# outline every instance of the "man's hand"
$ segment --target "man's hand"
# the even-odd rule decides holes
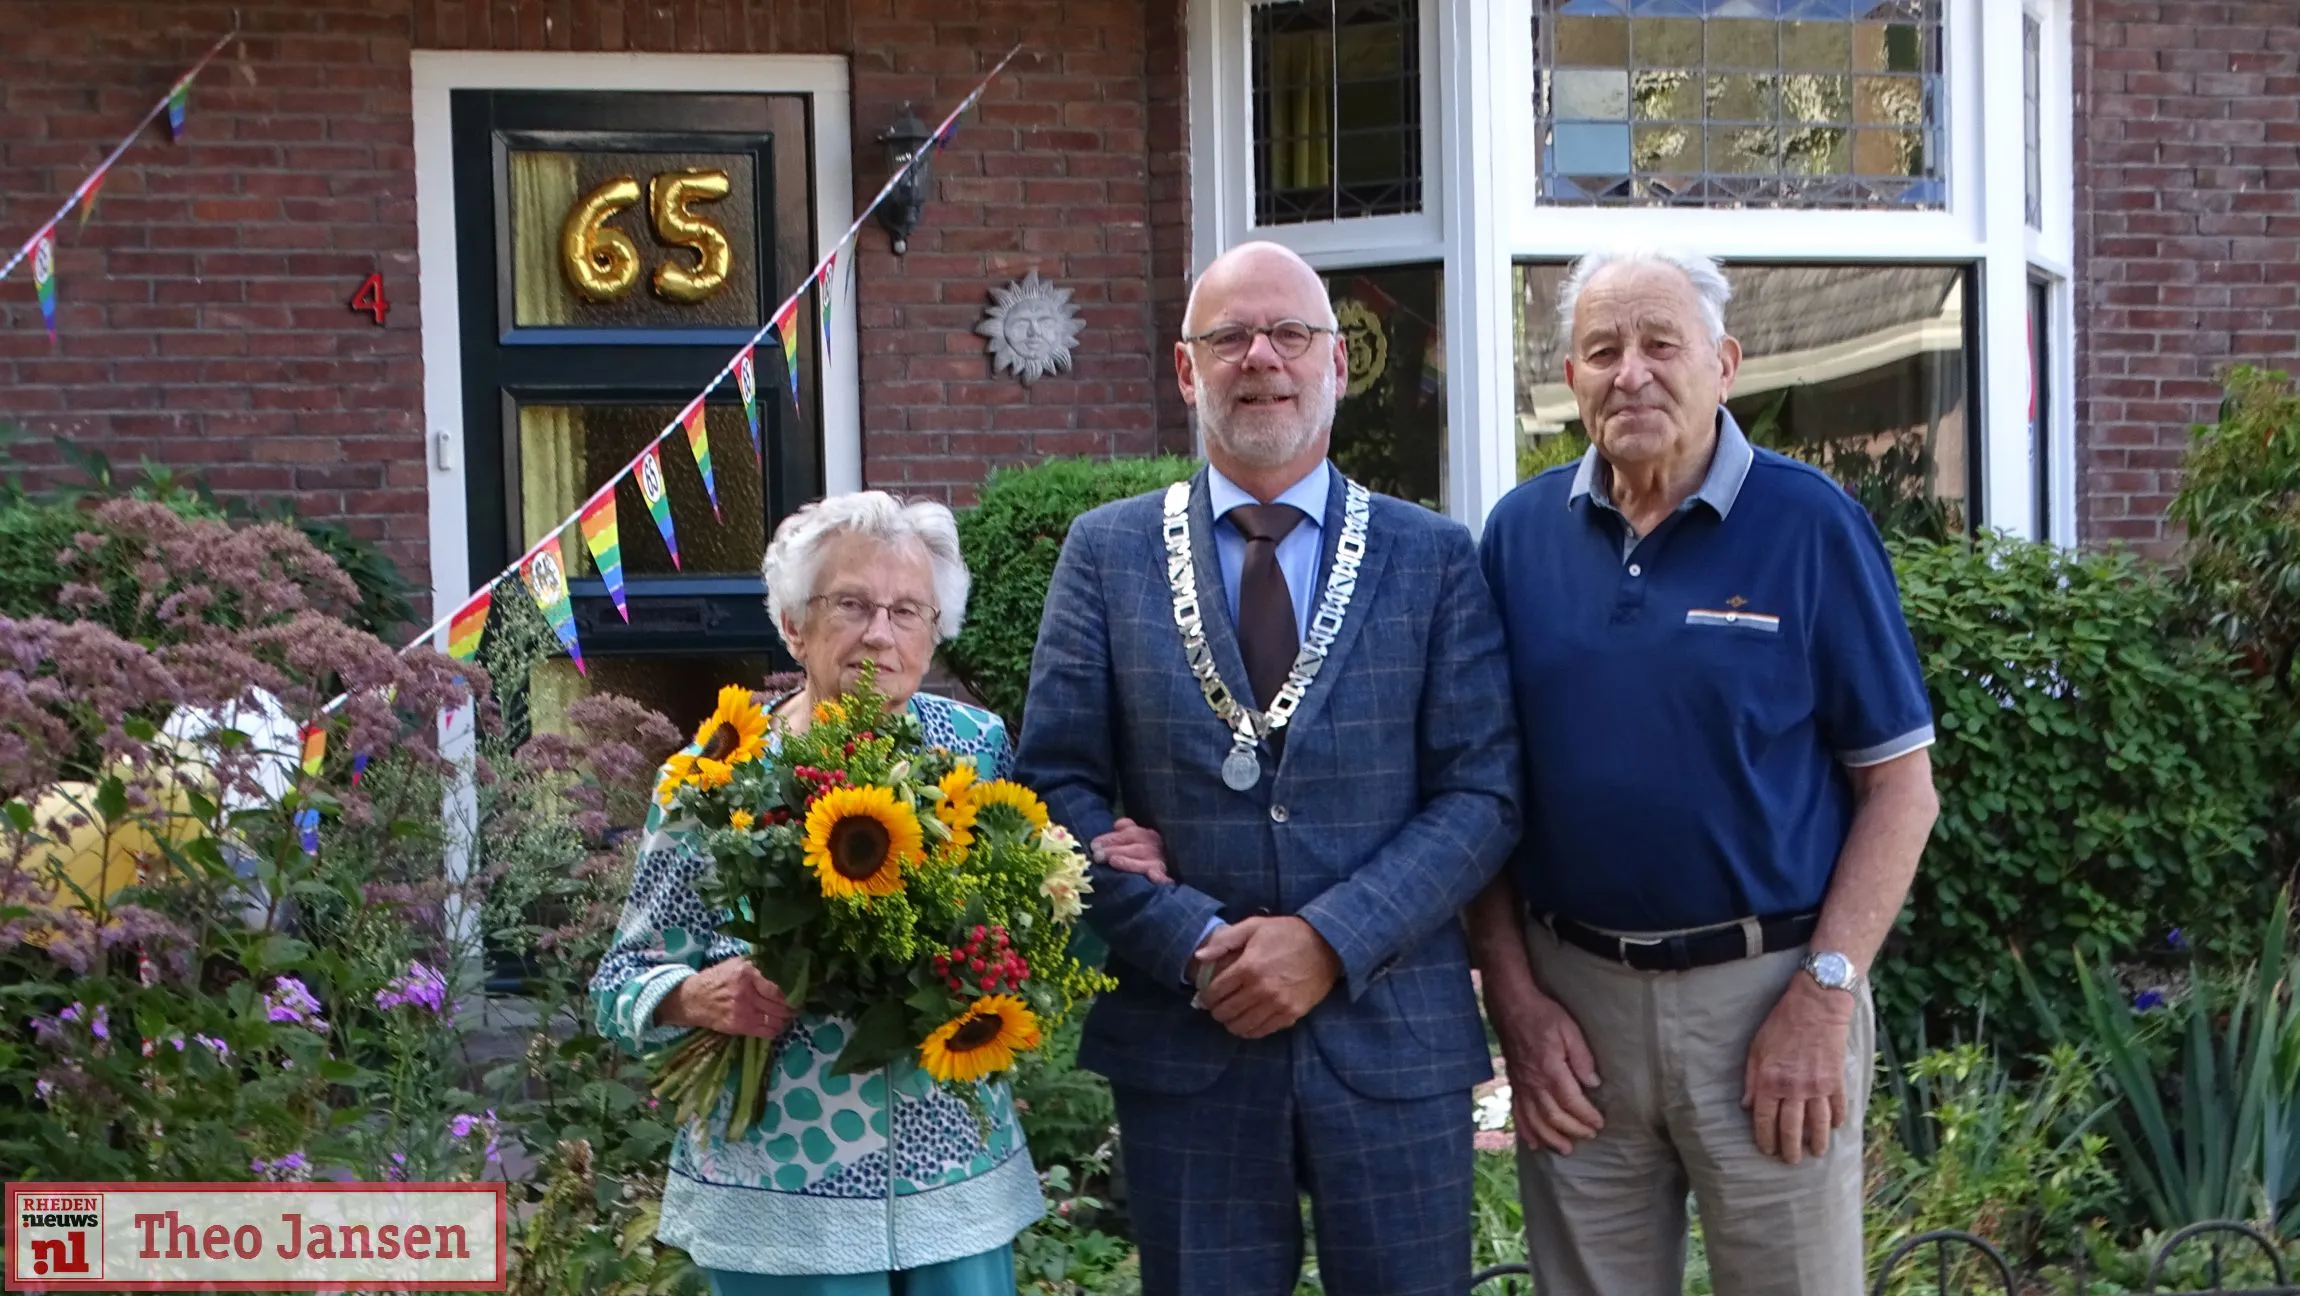
[[[1844,1079],[1848,1035],[1856,1004],[1852,993],[1824,988],[1800,971],[1755,1035],[1745,1066],[1744,1108],[1751,1112],[1754,1139],[1761,1153],[1798,1165],[1808,1149],[1816,1158],[1827,1152],[1832,1130],[1843,1125],[1848,1108]]]
[[[1143,875],[1159,885],[1171,884],[1173,880],[1166,870],[1162,838],[1159,833],[1128,818],[1118,818],[1112,831],[1094,838],[1090,844],[1090,857],[1098,862],[1121,871]]]
[[[1215,931],[1198,950],[1197,961],[1220,969],[1200,998],[1223,1027],[1242,1039],[1259,1039],[1291,1026],[1326,998],[1345,971],[1338,956],[1306,920],[1289,916],[1248,918]]]
[[[1499,995],[1488,982],[1486,1001],[1488,1013],[1502,1042],[1505,1066],[1511,1086],[1513,1114],[1521,1143],[1528,1148],[1546,1147],[1561,1155],[1572,1153],[1575,1141],[1594,1138],[1604,1125],[1604,1117],[1587,1095],[1601,1082],[1581,1028],[1562,1004],[1533,987],[1530,981],[1515,994]]]
[[[779,987],[767,979],[747,957],[729,958],[682,981],[657,1006],[655,1018],[658,1025],[701,1028],[727,1035],[777,1038],[796,1016]]]

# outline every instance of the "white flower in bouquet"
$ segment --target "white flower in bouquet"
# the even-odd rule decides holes
[[[1056,855],[1040,890],[1052,903],[1053,918],[1061,922],[1075,921],[1083,911],[1085,896],[1092,890],[1086,876],[1086,862],[1084,856],[1076,852],[1073,840],[1073,850]],[[1061,831],[1058,827],[1048,829],[1049,835]]]

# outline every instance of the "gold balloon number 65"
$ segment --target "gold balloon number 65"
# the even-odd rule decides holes
[[[732,269],[733,251],[725,232],[711,221],[689,210],[689,203],[719,201],[731,192],[731,178],[722,169],[692,169],[655,175],[648,183],[647,197],[653,228],[662,243],[694,251],[697,260],[691,267],[675,257],[658,266],[652,278],[655,293],[678,304],[700,303],[724,287]],[[639,253],[630,236],[606,224],[614,215],[640,201],[641,191],[634,176],[620,175],[606,181],[578,200],[563,221],[561,236],[562,263],[570,283],[585,299],[602,304],[620,299],[635,286],[640,274]]]

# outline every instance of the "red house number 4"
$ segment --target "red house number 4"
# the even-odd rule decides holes
[[[350,309],[355,312],[365,311],[371,314],[376,325],[383,327],[389,307],[385,298],[382,280],[379,272],[369,275],[350,302]]]

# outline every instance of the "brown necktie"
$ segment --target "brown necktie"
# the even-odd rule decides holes
[[[1225,516],[1246,541],[1239,591],[1237,630],[1241,652],[1257,707],[1266,710],[1287,676],[1299,648],[1299,635],[1294,604],[1276,557],[1277,546],[1304,518],[1302,510],[1288,504],[1236,505]]]

